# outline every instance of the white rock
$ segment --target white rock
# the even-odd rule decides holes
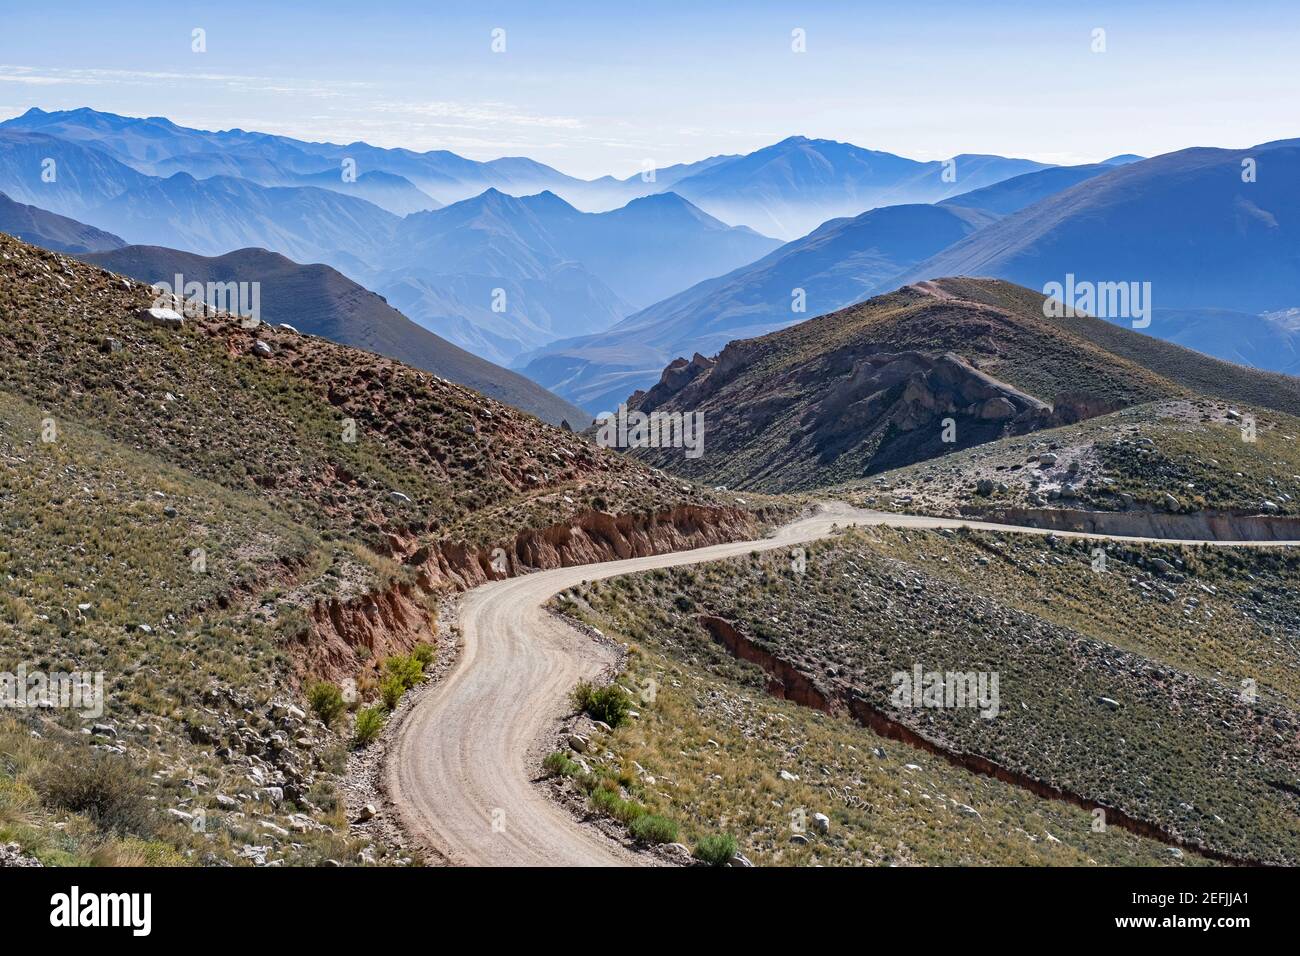
[[[156,326],[172,329],[179,329],[183,327],[184,319],[182,315],[169,308],[154,307],[141,310],[135,313],[135,317]]]

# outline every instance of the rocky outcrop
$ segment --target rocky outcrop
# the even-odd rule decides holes
[[[1051,410],[1045,403],[977,369],[960,356],[950,352],[937,356],[909,351],[897,353],[878,353],[864,357],[856,366],[848,379],[832,390],[821,403],[818,417],[823,424],[833,421],[852,406],[865,402],[877,415],[889,413],[900,430],[910,431],[935,422],[942,416],[1000,422],[1016,430],[1025,430],[1042,425],[1049,419]]]
[[[1069,425],[1116,411],[1123,407],[1123,403],[1112,399],[1106,399],[1096,395],[1079,392],[1067,392],[1057,395],[1053,403],[1052,425],[1057,426]]]
[[[408,653],[421,641],[434,643],[433,627],[435,623],[424,594],[414,584],[395,584],[350,601],[331,599],[315,602],[308,615],[308,628],[299,637],[294,656],[300,673],[333,680],[353,677],[368,663],[372,668],[389,655]]]
[[[696,352],[689,362],[684,358],[679,357],[665,367],[659,382],[647,392],[637,392],[628,400],[629,407],[635,407],[648,413],[678,393],[704,373],[714,368],[717,362]]]
[[[7,867],[39,867],[43,865],[36,857],[25,854],[18,843],[0,844],[0,868]]]

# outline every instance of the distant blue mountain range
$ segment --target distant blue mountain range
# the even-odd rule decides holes
[[[923,163],[842,143],[793,137],[748,155],[720,156],[627,177],[582,181],[522,156],[479,162],[451,153],[320,143],[237,129],[215,132],[182,127],[162,117],[134,118],[84,109],[56,112],[33,109],[0,125],[0,188],[16,199],[121,235],[127,241],[216,256],[238,249],[260,246],[300,262],[323,262],[390,298],[425,327],[495,362],[509,362],[554,340],[601,331],[660,299],[759,259],[780,244],[764,232],[791,238],[831,218],[881,205],[939,199],[1036,168],[1042,164],[985,156],[960,156],[950,163]],[[51,160],[58,175],[49,182],[40,173]]]
[[[905,205],[874,210],[851,219],[834,221],[729,274],[706,281],[644,309],[601,334],[556,342],[520,358],[516,364],[529,376],[595,413],[615,405],[633,391],[651,386],[671,359],[718,352],[727,340],[760,335],[915,281],[958,275],[1001,277],[1039,290],[1069,274],[1095,282],[1150,282],[1155,312],[1147,333],[1220,357],[1294,375],[1300,371],[1300,323],[1279,319],[1273,313],[1300,308],[1300,141],[1290,139],[1243,150],[1191,149],[1144,160],[1126,156],[1087,166],[1048,168],[1021,175],[930,205]],[[791,311],[791,290],[803,290],[809,313]],[[1254,179],[1243,176],[1248,159],[1253,165]]]
[[[1300,308],[1300,140],[1280,141],[1245,150],[1192,149],[1148,159],[1125,154],[1092,165],[1060,167],[1000,156],[962,154],[945,161],[921,162],[844,143],[794,136],[749,154],[716,156],[621,179],[580,180],[523,156],[480,162],[451,153],[311,142],[243,130],[212,132],[85,109],[61,112],[32,111],[0,124],[0,189],[14,201],[77,220],[51,229],[75,241],[82,223],[124,240],[215,256],[246,247],[263,247],[303,263],[324,262],[383,295],[424,327],[494,362],[510,364],[588,410],[598,411],[655,381],[666,362],[828,312],[913,280],[963,274],[991,275],[1039,289],[1070,274],[1095,281],[1152,282],[1156,319],[1148,333],[1238,360],[1292,371],[1296,328],[1272,316]]]

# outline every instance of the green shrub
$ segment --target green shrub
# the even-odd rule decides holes
[[[678,826],[676,822],[656,814],[646,813],[631,822],[630,829],[632,836],[640,842],[652,844],[659,844],[676,842],[678,835]]]
[[[561,751],[556,751],[548,755],[543,762],[543,768],[550,776],[574,776],[580,772],[580,766]]]
[[[386,677],[395,679],[401,683],[403,691],[419,684],[424,678],[424,665],[414,654],[410,656],[393,656],[384,660],[383,671]]]
[[[435,661],[437,653],[437,648],[432,644],[421,642],[412,650],[411,658],[419,662],[421,666],[422,670],[427,670],[428,666]]]
[[[597,788],[591,795],[590,800],[592,808],[624,824],[629,825],[647,813],[646,808],[637,802],[622,798],[616,790],[607,789],[602,786]]]
[[[617,727],[626,721],[632,704],[631,698],[622,688],[615,684],[597,688],[589,682],[583,681],[577,685],[571,695],[574,705],[596,720],[600,720],[612,727]]]
[[[382,730],[387,720],[387,714],[382,706],[373,706],[358,711],[355,722],[354,731],[354,742],[357,747],[364,747],[374,741]]]
[[[76,754],[60,754],[39,770],[32,786],[46,806],[81,814],[89,818],[101,831],[149,837],[155,828],[144,779],[128,760],[118,756],[102,753]]]
[[[407,688],[398,675],[389,675],[380,683],[380,693],[385,707],[390,711],[395,710]]]
[[[716,834],[703,837],[697,842],[694,852],[694,857],[712,866],[726,866],[735,855],[738,848],[735,838],[729,834]]]
[[[308,691],[308,699],[311,709],[326,726],[330,726],[334,721],[346,708],[341,689],[335,684],[328,682],[319,682],[312,685]]]

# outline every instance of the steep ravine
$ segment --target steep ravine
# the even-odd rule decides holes
[[[1065,790],[1026,774],[1006,768],[980,755],[957,750],[925,737],[860,696],[840,687],[828,693],[793,665],[768,651],[726,619],[703,613],[697,619],[713,639],[735,657],[756,664],[769,676],[767,691],[774,696],[830,714],[846,713],[878,735],[895,740],[937,756],[960,768],[1022,788],[1041,798],[1062,801],[1089,811],[1102,809],[1106,824],[1221,862],[1239,865],[1262,865],[1260,861],[1229,854],[1183,838],[1166,830],[1156,823],[1131,816],[1123,811],[1075,792]]]

